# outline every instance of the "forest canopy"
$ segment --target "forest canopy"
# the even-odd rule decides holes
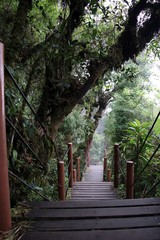
[[[160,4],[158,0],[152,1],[146,0],[132,1],[74,0],[64,0],[60,1],[52,0],[46,0],[42,1],[38,0],[13,0],[9,1],[1,1],[0,6],[1,19],[0,40],[5,43],[6,55],[6,63],[12,71],[22,87],[26,96],[31,99],[39,117],[46,125],[53,140],[56,132],[63,120],[82,99],[92,87],[99,86],[105,81],[105,73],[118,68],[128,59],[134,59],[146,46],[151,40],[154,41],[154,46],[158,44],[160,23]]]

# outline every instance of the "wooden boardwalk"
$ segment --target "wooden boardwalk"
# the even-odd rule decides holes
[[[136,199],[131,200],[109,199],[110,197],[101,194],[108,191],[108,188],[113,193],[113,187],[111,188],[104,187],[103,182],[96,175],[97,182],[88,180],[94,180],[91,176],[88,177],[87,173],[82,182],[75,184],[73,191],[72,200],[58,202],[54,201],[50,202],[48,201],[36,202],[31,204],[32,210],[28,213],[28,218],[32,223],[31,227],[26,234],[25,233],[21,240],[101,240],[160,240],[160,198]],[[101,197],[97,197],[100,193]],[[89,170],[90,174],[93,172]]]
[[[86,170],[83,176],[82,181],[83,182],[103,182],[103,165],[90,165]]]

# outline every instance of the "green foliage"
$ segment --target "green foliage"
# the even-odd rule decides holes
[[[75,145],[77,145],[83,142],[84,142],[85,134],[85,129],[86,123],[85,119],[81,113],[81,110],[77,108],[68,116],[65,119],[62,126],[61,127],[60,131],[64,133],[63,134],[68,142],[72,142]]]
[[[150,90],[148,87],[148,83],[147,81],[149,73],[146,69],[146,66],[141,65],[141,61],[144,65],[144,60],[139,59],[139,65],[129,62],[122,67],[121,71],[117,72],[113,72],[111,75],[112,81],[117,83],[116,92],[115,92],[113,101],[110,104],[111,111],[108,115],[106,123],[106,134],[108,137],[109,142],[112,146],[116,142],[121,142],[122,138],[126,133],[125,131],[127,126],[127,123],[133,121],[138,115],[139,121],[147,121],[151,120],[152,116],[152,112],[153,104],[152,102],[148,100],[147,94]]]
[[[144,148],[141,148],[144,141],[147,135],[149,129],[149,125],[150,127],[152,123],[146,122],[141,123],[140,121],[136,119],[136,120],[128,124],[128,127],[126,131],[126,135],[123,139],[121,145],[121,156],[124,162],[125,161],[129,159],[133,160],[135,165],[135,179],[137,179],[137,181],[135,185],[135,190],[137,198],[142,196],[150,190],[154,183],[158,181],[159,179],[159,173],[160,165],[159,152],[157,152],[153,159],[150,162],[148,167],[142,172],[148,161],[157,147],[157,143],[155,142],[156,132],[156,128],[152,135],[149,136],[143,147]],[[158,196],[159,192],[158,187],[152,190],[154,191],[150,193],[150,196]]]
[[[142,144],[155,117],[158,110],[156,105],[150,96],[152,88],[147,79],[149,79],[151,62],[147,63],[144,55],[136,60],[139,65],[129,62],[123,66],[122,70],[118,72],[113,72],[111,75],[112,81],[117,82],[117,90],[112,101],[109,106],[110,110],[106,119],[106,137],[108,144],[110,147],[108,151],[109,155],[109,159],[113,159],[113,146],[116,142],[120,143],[121,157],[121,165],[122,171],[120,174],[120,180],[122,184],[125,184],[126,167],[126,160],[133,160],[135,163],[135,178],[138,177],[144,167],[159,143],[159,119],[154,128],[154,133],[147,140],[142,149],[141,148]],[[136,197],[140,197],[146,193],[159,178],[158,174],[160,165],[159,164],[159,154],[158,152],[140,178],[135,187]],[[148,196],[158,196],[158,187]],[[139,155],[140,148],[141,150]]]
[[[146,122],[142,123],[138,120],[136,119],[132,122],[128,123],[128,126],[126,131],[126,135],[122,140],[122,147],[124,155],[126,160],[129,159],[134,160],[135,162],[136,169],[139,170],[137,166],[136,165],[140,166],[139,165],[140,160],[141,162],[141,158],[144,159],[149,159],[148,150],[152,150],[152,146],[153,147],[151,143],[153,139],[152,139],[149,137],[144,146],[139,156],[139,152],[148,132],[148,129],[151,124],[150,122]],[[138,174],[136,173],[135,173],[136,175]],[[146,149],[147,147],[147,151]]]
[[[160,59],[160,38],[158,35],[158,38],[153,39],[148,46],[147,51],[156,54],[154,55]]]

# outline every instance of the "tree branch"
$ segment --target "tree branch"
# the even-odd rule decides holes
[[[11,35],[12,33],[12,38],[17,37],[19,38],[17,39],[23,38],[25,31],[26,33],[27,18],[28,12],[32,10],[32,0],[20,0],[19,3],[16,14],[15,19],[14,25]]]
[[[137,18],[142,11],[147,8],[146,4],[147,0],[142,0],[132,6],[129,10],[129,17],[124,30],[118,39],[116,44],[110,48],[109,54],[105,58],[97,60],[97,59],[92,61],[88,69],[90,76],[84,84],[79,90],[76,96],[77,99],[80,100],[96,82],[99,78],[101,76],[108,70],[115,68],[116,69],[121,66],[124,62],[130,58],[134,58],[138,53],[144,49],[146,45],[154,36],[159,31],[160,27],[160,4],[155,4],[156,7],[151,6],[151,16],[139,30],[137,34],[138,25],[137,27]]]
[[[71,0],[70,3],[69,7],[70,9],[70,13],[66,21],[67,25],[66,23],[66,38],[70,40],[73,33],[76,28],[80,25],[82,17],[83,17],[85,8],[87,5],[88,4],[87,1],[81,0]]]
[[[130,9],[129,10],[129,16],[124,30],[118,40],[118,44],[121,49],[122,49],[122,53],[124,60],[129,60],[127,59],[132,58],[135,56],[144,49],[146,45],[154,36],[159,31],[160,27],[160,20],[159,22],[160,16],[159,12],[160,10],[160,4],[155,4],[156,7],[154,8],[152,3],[152,5],[150,11],[151,15],[145,22],[142,27],[138,26],[137,19],[140,14],[150,6],[146,2],[146,0],[141,0]]]
[[[23,48],[23,46],[21,49],[21,45],[23,45],[23,43],[22,41],[26,32],[28,22],[27,18],[28,14],[32,9],[32,0],[20,0],[19,3],[15,17],[14,26],[11,33],[11,44],[10,49],[15,49],[13,50],[17,53],[15,57],[15,53],[14,56],[12,54],[12,62],[14,61],[13,57],[14,58],[16,58]]]

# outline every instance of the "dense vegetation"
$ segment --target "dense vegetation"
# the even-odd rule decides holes
[[[152,98],[153,88],[149,80],[153,63],[150,56],[150,62],[144,59],[144,55],[137,59],[138,66],[133,63],[129,62],[124,66],[122,71],[120,72],[113,73],[113,77],[120,79],[119,82],[120,90],[114,94],[114,98],[109,107],[113,110],[106,116],[106,135],[109,148],[109,158],[113,159],[112,147],[115,142],[120,143],[121,159],[121,169],[120,173],[121,179],[121,188],[124,190],[126,170],[126,160],[133,160],[135,164],[135,179],[138,179],[135,186],[136,188],[136,196],[139,197],[144,196],[155,183],[159,181],[159,176],[160,162],[159,155],[160,129],[160,119],[159,117],[152,131],[142,149],[141,148],[144,141],[159,111],[159,104],[160,88],[156,89],[154,98]],[[150,193],[150,196],[159,196],[159,185]],[[149,163],[142,175],[139,176],[150,158],[156,149],[157,149],[156,153]],[[130,80],[124,86],[123,80],[125,75],[125,79],[129,76]]]
[[[138,83],[130,81],[130,75],[138,74],[135,66],[125,68],[124,62],[131,59],[135,60],[137,55],[147,46],[158,55],[159,51],[160,5],[159,1],[141,0],[134,1],[74,0],[43,0],[16,0],[6,1],[2,0],[0,4],[0,39],[5,45],[5,63],[37,114],[36,119],[6,73],[6,114],[23,137],[34,149],[36,156],[31,153],[24,143],[20,142],[18,136],[8,122],[7,124],[9,168],[19,176],[28,181],[31,186],[38,189],[41,185],[41,190],[51,198],[56,197],[56,171],[57,161],[65,156],[67,141],[73,141],[75,157],[81,155],[83,162],[89,151],[95,130],[102,114],[108,104],[114,96],[121,106],[121,94],[127,85],[137,85],[139,89]],[[25,194],[30,198],[35,197],[12,178],[11,183],[13,206],[17,200],[23,200]],[[119,68],[124,72],[123,79],[114,76]],[[138,110],[133,115],[137,118]],[[37,119],[43,122],[42,127]]]

